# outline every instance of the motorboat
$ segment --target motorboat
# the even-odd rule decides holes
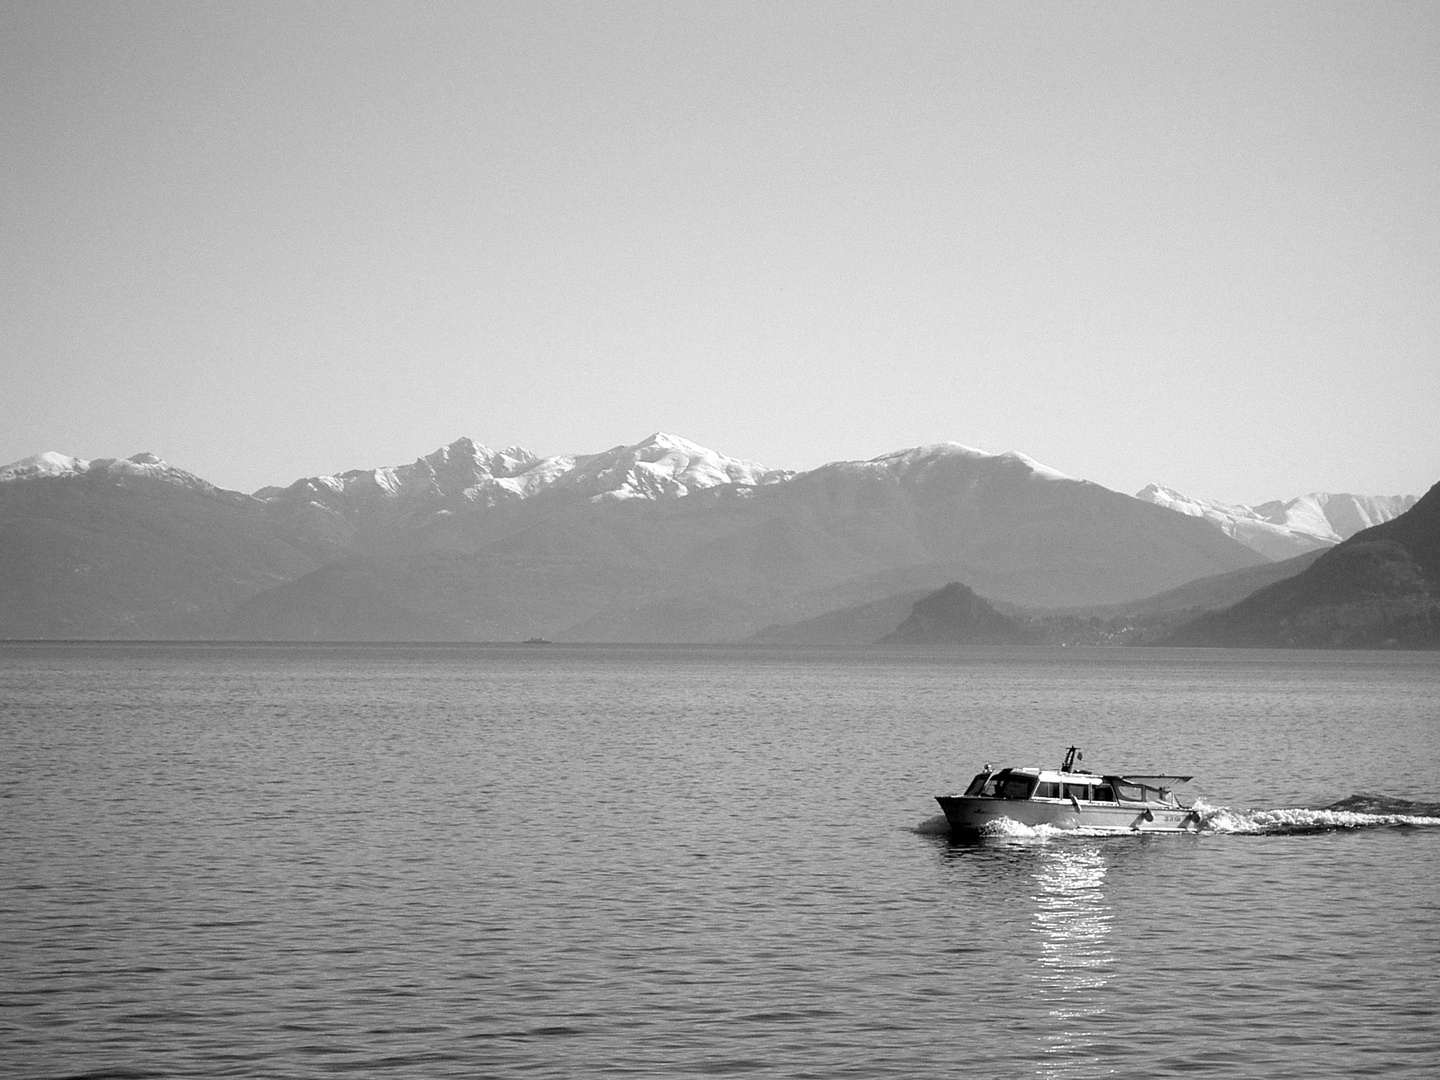
[[[970,836],[1003,829],[1002,819],[1030,827],[1041,826],[1120,833],[1190,831],[1198,827],[1201,815],[1190,805],[1181,803],[1171,788],[1192,780],[1192,776],[1137,774],[1097,774],[1077,768],[1083,755],[1072,745],[1058,771],[1035,767],[983,768],[963,794],[936,796],[954,835]]]

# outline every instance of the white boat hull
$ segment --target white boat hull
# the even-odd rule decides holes
[[[1156,803],[1098,803],[1059,799],[1011,799],[976,796],[955,795],[936,797],[954,833],[976,835],[1003,818],[1031,827],[1046,825],[1054,828],[1096,830],[1121,834],[1140,832],[1183,832],[1196,830],[1198,817],[1191,809],[1179,805]]]

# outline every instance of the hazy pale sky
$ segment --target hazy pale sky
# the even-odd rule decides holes
[[[769,2],[504,3],[2,2],[0,13],[0,464],[50,449],[93,459],[151,451],[220,485],[248,491],[307,475],[406,462],[460,436],[548,453],[594,452],[665,429],[734,456],[795,469],[942,440],[1026,453],[1055,468],[1127,492],[1156,481],[1196,496],[1248,503],[1318,490],[1419,495],[1440,477],[1440,6],[1432,2],[1161,3]]]

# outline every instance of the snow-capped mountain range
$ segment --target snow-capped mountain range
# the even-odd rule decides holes
[[[495,451],[464,437],[409,464],[303,478],[286,487],[266,487],[253,494],[261,502],[302,496],[321,501],[337,496],[365,499],[457,499],[482,507],[522,499],[553,489],[600,500],[679,498],[693,491],[730,484],[754,486],[779,482],[794,477],[794,471],[771,469],[752,461],[730,458],[676,436],[657,433],[637,444],[618,446],[598,454],[542,457],[518,446]],[[218,491],[212,485],[145,452],[126,459],[84,459],[47,451],[0,468],[0,483],[46,478],[104,476],[112,479],[141,478]]]
[[[991,453],[954,443],[937,443],[796,473],[722,455],[674,435],[660,434],[598,453],[543,457],[516,446],[496,450],[461,438],[408,464],[309,477],[249,494],[226,491],[148,454],[89,461],[49,452],[0,468],[0,637],[237,637],[245,639],[519,640],[536,635],[571,641],[723,641],[959,580],[990,601],[1051,609],[1127,603],[1327,544],[1414,501],[1314,496],[1275,510],[1203,504],[1154,488],[1141,499],[1070,477],[1017,452]]]
[[[600,453],[541,457],[517,445],[495,450],[463,437],[409,464],[302,478],[286,487],[265,487],[250,497],[263,502],[301,502],[337,510],[374,502],[429,505],[440,511],[446,504],[487,508],[551,492],[604,501],[673,499],[711,488],[734,485],[741,490],[791,481],[801,474],[723,455],[678,436],[658,432],[636,444],[617,446]],[[1318,493],[1251,506],[1194,498],[1153,483],[1136,494],[1137,499],[1189,516],[1202,518],[1244,545],[1275,561],[1338,543],[1364,529],[1396,517],[1414,505],[1417,497]],[[0,468],[0,483],[46,478],[103,477],[113,481],[156,480],[226,497],[239,497],[144,452],[127,459],[85,460],[49,451]],[[995,454],[951,442],[904,449],[868,460],[834,462],[814,471],[917,481],[944,462],[963,459],[1025,469],[1038,480],[1074,481],[1071,477],[1016,451]]]
[[[517,445],[496,451],[464,437],[410,464],[301,479],[287,488],[264,488],[255,497],[266,500],[305,497],[327,505],[333,496],[411,500],[459,500],[480,508],[525,499],[550,490],[600,500],[679,498],[698,490],[731,484],[751,487],[784,481],[795,475],[792,471],[770,469],[755,462],[730,458],[676,436],[658,432],[637,444],[617,446],[598,454],[541,457]]]
[[[1229,504],[1188,497],[1166,487],[1151,484],[1140,491],[1135,497],[1184,514],[1207,520],[1238,541],[1272,559],[1285,559],[1308,550],[1335,545],[1359,532],[1399,516],[1416,504],[1417,496],[1366,496],[1350,494],[1313,493],[1284,501],[1274,500],[1255,506]]]

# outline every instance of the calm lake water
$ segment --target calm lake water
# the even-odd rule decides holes
[[[951,654],[737,648],[0,645],[0,1071],[12,1076],[797,1077],[1435,1076],[1440,1059],[1440,655],[1136,650],[1021,650]],[[1055,765],[1073,741],[1092,768],[1194,773],[1207,824],[1199,835],[1102,838],[1025,833],[963,846],[949,839],[932,796],[961,788],[983,762]]]

